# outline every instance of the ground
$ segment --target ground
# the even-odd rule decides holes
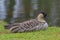
[[[10,33],[8,30],[4,29],[4,25],[7,23],[0,21],[0,40],[60,40],[60,27],[48,27],[48,29],[43,31],[41,30],[36,31],[32,32],[28,32],[20,33]]]

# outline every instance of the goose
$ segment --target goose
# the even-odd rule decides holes
[[[4,28],[9,30],[9,31],[13,33],[22,32],[28,31],[41,30],[46,30],[48,28],[48,24],[45,20],[45,19],[47,16],[48,15],[44,12],[39,12],[38,16],[34,19],[33,19],[19,23],[15,23],[4,26]]]

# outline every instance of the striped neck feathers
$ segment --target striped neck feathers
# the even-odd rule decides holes
[[[41,15],[38,15],[37,18],[38,21],[43,22],[47,22],[43,19],[45,18]]]

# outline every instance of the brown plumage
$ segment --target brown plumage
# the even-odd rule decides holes
[[[20,23],[16,23],[10,24],[7,26],[6,27],[9,31],[14,32],[20,32],[29,31],[38,30],[42,30],[47,29],[48,25],[46,21],[44,19],[44,15],[41,11],[40,14],[36,17],[38,18],[33,19]]]

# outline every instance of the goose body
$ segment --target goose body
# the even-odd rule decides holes
[[[23,32],[27,31],[40,30],[44,30],[48,28],[48,25],[46,21],[41,17],[43,15],[40,14],[36,17],[38,18],[32,19],[21,23],[17,23],[9,24],[8,26],[4,26],[9,29],[8,30],[15,33],[16,32]]]

